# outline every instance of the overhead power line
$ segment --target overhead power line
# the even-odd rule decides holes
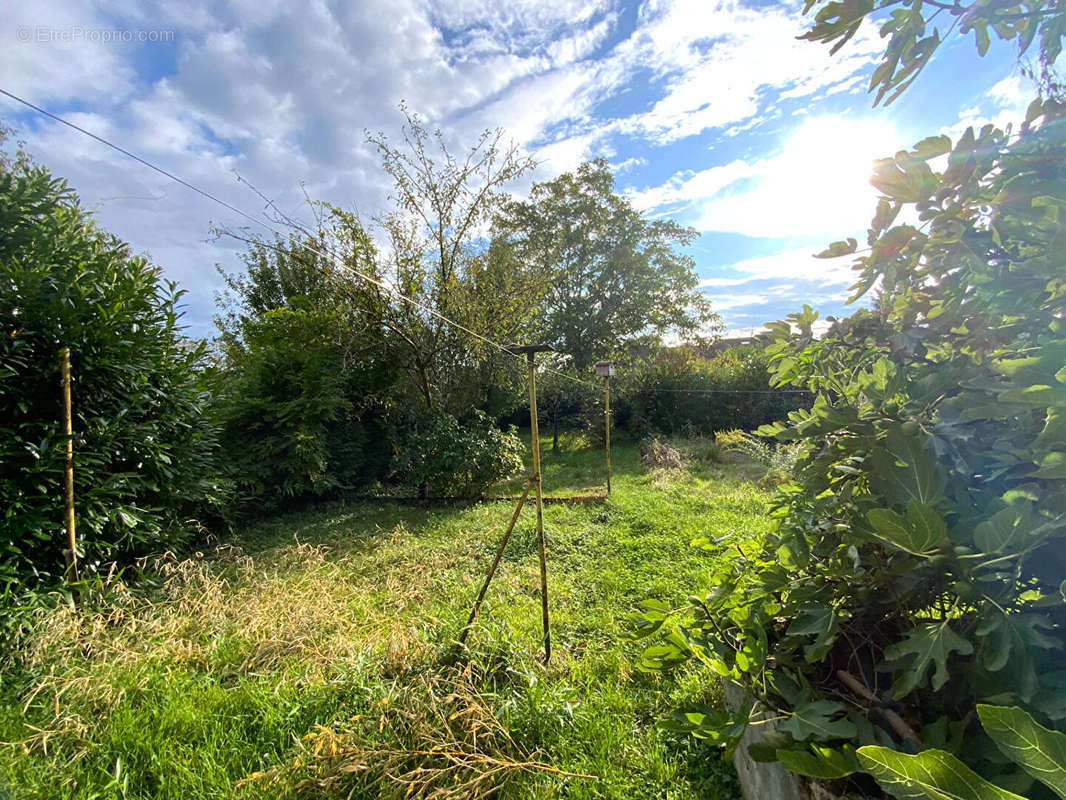
[[[809,390],[797,389],[772,389],[754,390],[732,389],[696,389],[652,387],[652,391],[670,393],[711,394],[748,394],[769,395],[792,394],[810,394]]]
[[[0,87],[0,94],[52,120],[92,139],[110,148],[192,191],[277,236],[281,236],[280,232],[268,223],[146,159],[115,143]],[[525,361],[522,355],[458,322],[447,317],[436,310],[402,293],[391,284],[369,275],[342,261],[333,254],[322,251],[305,242],[306,249],[328,259],[341,268],[384,290],[393,296],[429,314],[443,322],[506,354]],[[803,393],[803,390],[762,390],[656,389],[656,391],[707,394],[760,394]],[[582,385],[598,389],[596,384],[542,364],[542,369]]]
[[[0,87],[1,94],[136,161],[154,171],[274,234],[280,236],[276,229],[264,221],[119,145]],[[307,249],[333,262],[341,268],[382,289],[394,296],[493,347],[504,353],[523,360],[523,356],[460,323],[445,316],[436,310],[402,293],[392,285],[366,274],[348,264],[342,262],[334,256],[305,243]],[[595,388],[594,384],[563,372],[544,366],[543,368],[568,379]]]

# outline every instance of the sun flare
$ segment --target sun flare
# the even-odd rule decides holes
[[[751,165],[749,176],[756,179],[739,191],[723,190],[705,204],[700,227],[705,230],[731,230],[751,236],[787,236],[791,238],[840,238],[861,232],[873,215],[877,193],[869,183],[875,158],[887,157],[906,145],[905,137],[890,123],[878,120],[866,120],[837,116],[824,116],[807,120],[786,136],[779,152]]]
[[[781,154],[774,159],[780,180],[814,195],[815,201],[833,204],[869,193],[869,180],[875,159],[890,156],[902,146],[899,133],[892,124],[882,120],[868,119],[864,120],[833,116],[827,116],[807,120],[789,136]]]

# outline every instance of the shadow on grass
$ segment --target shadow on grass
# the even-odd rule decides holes
[[[416,537],[423,530],[456,518],[481,501],[426,501],[422,503],[406,497],[388,498],[377,499],[362,498],[321,501],[257,519],[250,519],[225,541],[238,542],[248,554],[256,554],[298,541],[310,544],[331,546],[353,555],[362,552],[401,525]],[[603,495],[605,489],[605,454],[604,449],[577,445],[572,437],[563,436],[557,453],[551,452],[551,437],[541,437],[543,489],[545,498]],[[643,473],[637,445],[622,443],[612,448],[612,474],[620,479]],[[495,485],[487,491],[485,500],[500,504],[521,494],[531,470],[531,455],[526,447],[524,473]]]
[[[540,436],[542,479],[544,497],[582,496],[604,494],[606,481],[606,455],[603,446],[587,446],[580,437],[565,435],[560,437],[560,447],[558,452],[552,452],[550,436]],[[638,446],[630,442],[612,442],[611,467],[613,477],[633,476],[644,472],[640,463]],[[527,444],[524,459],[525,470],[524,474],[499,483],[485,493],[489,496],[512,496],[520,493],[532,468],[529,448]],[[529,435],[527,431],[519,435],[528,443]]]
[[[440,522],[447,517],[462,514],[462,507],[434,507],[401,505],[387,500],[381,502],[336,500],[319,503],[311,508],[283,512],[267,518],[251,521],[235,531],[227,540],[239,545],[248,555],[256,555],[297,542],[318,546],[323,545],[347,554],[357,555],[368,551],[401,527],[414,534]]]

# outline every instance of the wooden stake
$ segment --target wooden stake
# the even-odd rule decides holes
[[[610,378],[609,375],[605,377],[605,388],[604,392],[605,402],[605,440],[606,462],[606,492],[608,496],[611,494],[611,445],[610,441],[611,427],[610,396]]]
[[[543,504],[535,375],[536,371],[535,353],[552,349],[544,345],[510,345],[508,350],[516,354],[524,352],[527,356],[531,427],[533,468],[524,492],[520,498],[465,626],[458,639],[460,646],[464,643],[493,577],[531,488],[535,490],[536,508],[536,525],[540,566],[543,635],[545,648],[544,663],[549,663],[551,652],[548,601],[546,557],[546,545],[543,523]]]
[[[64,433],[66,441],[65,454],[65,522],[68,540],[68,547],[65,553],[68,570],[76,583],[79,579],[77,561],[77,546],[75,528],[74,505],[73,442],[71,388],[70,353],[69,347],[63,347],[60,352],[61,381],[64,407]]]

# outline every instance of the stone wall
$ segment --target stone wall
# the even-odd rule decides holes
[[[748,746],[760,740],[764,729],[773,729],[775,722],[768,722],[761,725],[749,726],[734,754],[733,759],[746,800],[819,800],[795,774],[787,771],[778,763],[764,763],[753,761],[748,752]],[[730,710],[734,711],[743,703],[745,692],[740,686],[727,680],[724,684],[725,703]],[[756,718],[766,718],[767,713]]]

